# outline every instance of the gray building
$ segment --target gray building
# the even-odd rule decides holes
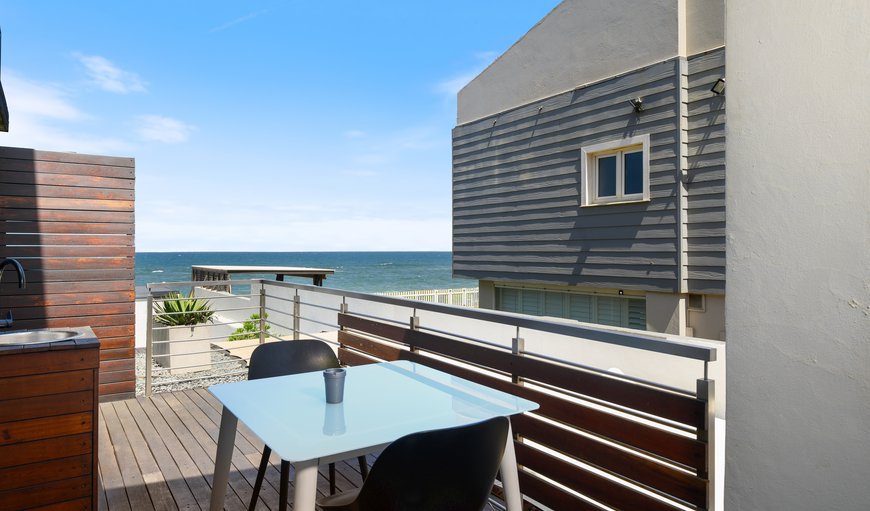
[[[453,132],[453,269],[456,276],[479,280],[481,307],[724,340],[725,237],[725,96],[710,89],[725,76],[724,0],[565,0],[459,93],[457,125]]]

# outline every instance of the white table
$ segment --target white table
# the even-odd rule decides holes
[[[323,377],[320,371],[280,377],[216,385],[208,389],[223,405],[210,507],[211,511],[220,511],[223,507],[237,424],[239,419],[281,458],[294,464],[296,475],[293,511],[311,511],[315,510],[317,471],[319,465],[353,458],[382,448],[398,438],[416,432],[457,426],[478,422],[497,416],[510,416],[539,408],[536,403],[412,362],[397,361],[347,368],[344,403],[326,404]],[[508,509],[514,511],[522,509],[512,435],[510,431],[501,465],[501,472]]]

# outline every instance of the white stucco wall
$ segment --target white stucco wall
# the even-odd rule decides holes
[[[485,70],[459,92],[457,122],[461,124],[633,70],[680,55],[689,55],[721,46],[724,42],[724,0],[565,0]]]
[[[796,3],[788,0],[729,0],[726,20],[728,121],[727,128],[727,332],[729,411],[727,436],[726,503],[727,511],[786,510],[866,510],[870,505],[870,288],[870,102],[866,101],[870,72],[870,4],[865,0]]]
[[[697,337],[708,339],[725,340],[725,297],[718,295],[705,295],[705,307],[703,312],[687,311],[688,325],[691,328],[691,335]]]
[[[685,313],[685,299],[680,295],[672,293],[658,293],[648,292],[646,295],[646,310],[647,330],[651,331],[676,335],[685,335],[686,320]]]
[[[723,45],[725,26],[724,22],[725,12],[725,0],[684,0],[686,17],[686,56],[697,54]]]
[[[480,308],[489,309],[495,309],[496,304],[495,295],[495,286],[493,281],[479,281],[478,289],[479,291],[479,297],[478,299]]]

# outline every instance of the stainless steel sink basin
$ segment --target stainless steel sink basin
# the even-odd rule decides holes
[[[19,331],[7,333],[0,333],[0,345],[33,344],[47,342],[55,342],[75,338],[80,333],[70,330],[28,330],[26,331]]]

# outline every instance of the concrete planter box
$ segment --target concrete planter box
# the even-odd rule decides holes
[[[202,325],[178,327],[153,331],[153,349],[154,361],[162,367],[169,369],[172,375],[191,373],[210,369],[211,360],[210,345],[212,341],[209,338],[219,335],[213,325],[203,324]],[[156,323],[154,327],[164,327]]]

